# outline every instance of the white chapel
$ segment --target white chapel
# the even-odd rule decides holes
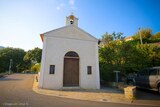
[[[67,17],[66,18],[66,25],[63,27],[53,30],[44,33],[40,35],[43,42],[43,47],[41,64],[40,75],[39,86],[40,88],[53,89],[73,88],[92,89],[99,89],[100,87],[99,67],[98,52],[98,40],[94,37],[85,31],[78,27],[78,18],[76,18],[73,14]]]

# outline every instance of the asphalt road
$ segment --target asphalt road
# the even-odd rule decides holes
[[[34,76],[33,74],[13,74],[4,78],[0,78],[0,107],[2,106],[6,106],[21,107],[19,106],[26,107],[24,106],[29,107],[136,107],[145,107],[141,105],[125,104],[121,104],[105,102],[98,102],[86,101],[78,100],[63,98],[56,97],[43,95],[38,94],[32,91],[32,88]]]
[[[138,103],[148,104],[157,105],[158,106],[159,104],[159,107],[160,107],[160,96],[157,91],[149,90],[145,89],[141,89],[139,88],[135,91],[137,91],[136,94],[137,92],[137,96],[136,100],[135,100],[132,102],[137,104]]]

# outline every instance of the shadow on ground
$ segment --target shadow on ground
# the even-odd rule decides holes
[[[9,78],[8,79],[8,75],[7,77],[6,75],[2,77],[1,76],[0,81],[19,81],[23,79],[21,79]]]
[[[117,88],[113,87],[111,87],[101,86],[101,88],[97,90],[95,89],[62,89],[62,91],[66,91],[67,93],[67,91],[78,92],[83,92],[83,93],[87,92],[88,94],[88,92],[95,93],[114,93],[121,94],[125,93],[121,90]],[[58,89],[58,91],[59,91],[59,90]]]
[[[1,78],[0,81],[19,81],[23,79],[14,79],[10,78],[4,79],[6,78]]]
[[[137,88],[137,100],[159,100],[160,102],[160,93],[159,95],[157,91],[156,91],[144,89]]]

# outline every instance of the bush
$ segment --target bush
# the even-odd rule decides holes
[[[31,67],[31,71],[35,72],[39,72],[40,70],[40,64],[38,63],[36,64]]]
[[[130,42],[123,42],[119,43],[115,42],[110,43],[105,45],[105,46],[99,48],[99,58],[100,70],[100,74],[101,80],[108,81],[115,81],[115,73],[112,71],[118,70],[116,71],[120,71],[121,75],[124,76],[128,74],[129,73],[137,72],[139,70],[147,67],[160,66],[160,47],[157,46],[152,44],[146,44],[140,45],[142,44],[137,44]]]

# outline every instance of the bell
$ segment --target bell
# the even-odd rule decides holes
[[[73,20],[70,20],[70,23],[73,24]]]

